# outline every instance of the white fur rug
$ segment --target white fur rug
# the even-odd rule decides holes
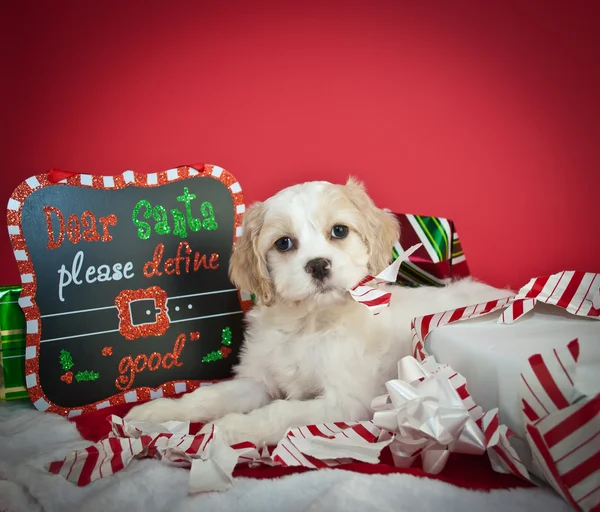
[[[547,512],[570,511],[570,507],[548,489],[521,489],[492,491],[488,493],[464,490],[438,481],[406,475],[368,475],[328,469],[292,475],[272,480],[236,479],[234,487],[226,492],[188,496],[188,471],[167,466],[156,460],[133,461],[126,469],[113,476],[98,480],[86,487],[78,487],[59,476],[48,474],[43,467],[45,463],[63,458],[69,451],[86,447],[91,443],[83,440],[72,423],[60,417],[5,403],[0,408],[0,512],[79,512],[143,511],[148,512],[220,511],[251,512],[306,511],[343,512],[464,511],[514,512],[540,510]]]

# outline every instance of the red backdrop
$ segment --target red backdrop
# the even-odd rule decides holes
[[[2,2],[2,81],[3,91],[1,200],[5,204],[13,188],[24,179],[53,167],[96,174],[117,174],[128,168],[147,173],[198,161],[222,165],[242,183],[248,202],[264,198],[287,185],[311,179],[344,180],[350,173],[363,179],[378,204],[398,211],[452,217],[457,223],[474,275],[493,284],[519,286],[532,276],[568,269],[600,271],[599,186],[600,96],[600,11],[598,2],[467,2],[333,1],[272,2],[132,1],[72,2]],[[0,283],[19,282],[4,224],[0,226]]]

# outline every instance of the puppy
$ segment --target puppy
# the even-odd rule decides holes
[[[373,398],[385,392],[385,382],[397,377],[397,360],[411,353],[411,320],[419,316],[509,296],[513,292],[493,288],[468,278],[442,288],[389,286],[393,294],[390,306],[377,315],[351,298],[347,291],[367,275],[376,275],[391,263],[392,246],[399,238],[399,227],[395,217],[375,206],[360,183],[351,178],[344,186],[324,182],[310,182],[286,188],[264,202],[251,205],[244,217],[243,234],[237,242],[230,263],[230,278],[238,288],[256,294],[258,303],[247,315],[247,329],[234,379],[198,389],[178,399],[161,398],[133,408],[126,418],[159,422],[171,420],[210,422],[216,424],[230,444],[245,441],[276,444],[290,427],[333,421],[367,420],[371,417],[370,404]]]

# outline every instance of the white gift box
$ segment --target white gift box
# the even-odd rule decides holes
[[[576,317],[554,306],[540,304],[524,318],[512,324],[497,324],[501,310],[487,315],[450,324],[433,330],[425,340],[425,350],[439,361],[446,363],[466,378],[468,389],[475,402],[485,410],[499,409],[499,420],[516,434],[510,440],[525,467],[540,478],[544,478],[532,463],[531,452],[525,439],[525,419],[521,400],[520,387],[522,383],[521,374],[529,367],[528,360],[530,356],[563,347],[575,338],[579,340],[580,353],[574,385],[585,395],[592,396],[600,393],[600,322],[593,319]]]
[[[431,354],[467,379],[468,394],[477,405],[488,411],[481,419],[483,428],[489,441],[488,450],[494,469],[527,478],[536,475],[547,482],[576,509],[585,511],[596,510],[600,501],[600,274],[571,271],[564,271],[553,275],[531,279],[515,296],[420,317],[413,320],[413,349],[416,360],[425,361]]]

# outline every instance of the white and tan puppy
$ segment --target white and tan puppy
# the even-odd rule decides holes
[[[350,179],[345,185],[311,182],[289,187],[263,202],[252,205],[245,215],[242,236],[237,243],[230,262],[231,281],[241,289],[255,294],[259,303],[247,314],[247,329],[234,379],[198,389],[178,399],[158,399],[133,408],[126,418],[162,422],[169,420],[186,420],[216,423],[229,442],[277,443],[289,427],[332,421],[366,420],[370,418],[370,403],[375,396],[385,393],[385,381],[397,377],[397,361],[411,352],[411,320],[415,317],[512,295],[510,291],[496,289],[470,279],[455,282],[443,288],[390,286],[393,295],[390,306],[377,315],[351,298],[347,291],[368,274],[375,275],[390,264],[393,245],[399,236],[398,223],[392,215],[376,207],[360,183]]]

